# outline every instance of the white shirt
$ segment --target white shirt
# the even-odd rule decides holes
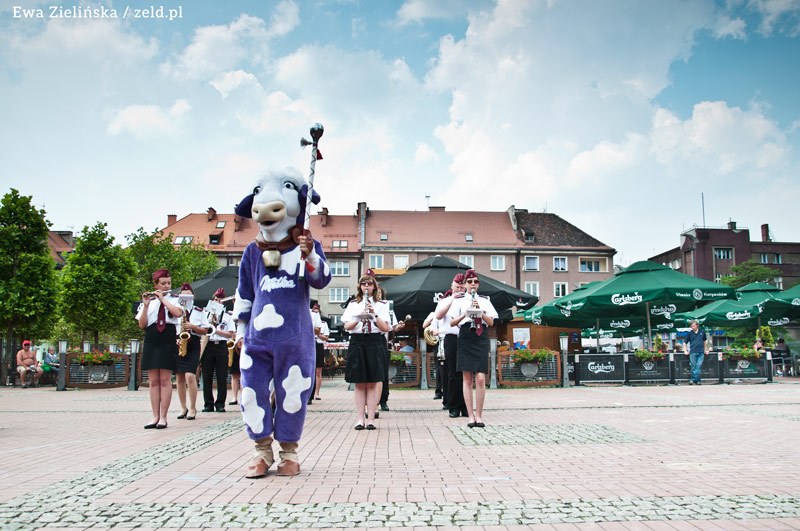
[[[443,318],[440,321],[440,333],[458,335],[459,331],[459,327],[450,325],[452,318],[461,314],[459,313],[454,313],[455,301],[460,299],[455,299],[452,295],[439,301],[439,305],[445,305],[449,302],[451,302],[450,308]]]
[[[157,323],[158,317],[158,311],[161,304],[160,300],[154,299],[149,304],[147,308],[147,326]],[[165,306],[166,323],[169,324],[180,325],[180,317],[173,316]],[[168,293],[165,298],[169,303],[178,306],[180,306],[178,297]],[[142,314],[144,307],[144,303],[140,303],[135,319],[138,321],[139,318]]]
[[[355,316],[365,313],[365,300],[359,303],[354,300],[349,303],[342,316],[342,323],[355,322],[358,324],[348,333],[352,334],[373,333],[383,333],[378,327],[374,320],[371,324],[369,333],[367,327]],[[386,324],[390,322],[389,304],[385,301],[378,301],[373,304],[376,321],[380,317]]]
[[[197,307],[193,307],[190,311],[189,316],[189,321],[191,324],[201,328],[210,328],[211,326],[207,318],[206,312],[201,308]],[[194,331],[189,331],[193,335],[201,335],[194,332]]]
[[[214,332],[209,337],[209,341],[227,341],[229,338],[223,336],[216,333],[217,330],[224,331],[234,331],[236,330],[232,316],[231,312],[224,312],[221,317],[218,317],[219,321],[216,325]]]
[[[472,306],[473,301],[470,295],[465,295],[463,298],[455,299],[448,313],[448,317],[458,317],[465,313]],[[484,312],[486,316],[496,319],[499,316],[488,297],[481,296],[477,296],[475,300],[477,301],[479,306]],[[473,319],[465,318],[460,322],[459,326],[471,325]]]

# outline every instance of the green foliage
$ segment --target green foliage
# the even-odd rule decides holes
[[[764,266],[751,259],[731,267],[730,271],[731,275],[722,277],[720,281],[723,284],[735,288],[740,288],[748,284],[755,282],[772,282],[777,277],[782,275],[781,271],[776,269]]]
[[[92,229],[85,227],[75,242],[75,250],[68,258],[62,273],[60,299],[61,314],[81,331],[92,333],[96,344],[100,332],[111,332],[120,327],[127,321],[132,321],[131,308],[131,301],[137,298],[138,292],[135,288],[135,267],[131,259],[120,246],[114,244],[114,238],[108,234],[105,223],[98,222]]]
[[[137,267],[136,278],[138,293],[151,290],[152,286],[151,276],[153,271],[164,267],[170,271],[173,287],[178,287],[185,282],[192,282],[201,278],[218,269],[219,265],[214,254],[199,244],[184,244],[176,249],[172,242],[174,238],[172,234],[165,236],[162,230],[151,234],[146,233],[142,227],[133,234],[126,236],[128,243],[126,251]]]
[[[641,361],[648,361],[659,360],[664,358],[664,354],[658,351],[651,351],[643,349],[638,349],[634,351],[634,355]]]
[[[555,351],[544,347],[536,350],[522,349],[511,351],[511,355],[510,360],[514,363],[539,363],[548,359],[556,355]]]
[[[755,350],[751,347],[740,348],[734,347],[729,347],[723,351],[723,356],[726,358],[741,358],[746,359],[757,360],[761,358],[761,353]]]
[[[2,378],[13,354],[10,343],[14,335],[28,334],[45,335],[52,321],[56,298],[56,287],[55,264],[49,253],[47,243],[49,224],[45,218],[45,211],[33,207],[31,196],[21,196],[17,190],[12,188],[0,201],[0,326],[6,333],[6,339],[9,343],[2,369]]]
[[[656,334],[655,336],[654,344],[655,350],[660,353],[663,347],[663,340],[660,334]]]
[[[766,325],[759,328],[756,333],[756,338],[761,338],[764,347],[771,348],[774,344],[773,333],[772,335],[771,327]]]
[[[405,365],[405,353],[397,351],[390,351],[390,356],[389,361],[391,365]]]

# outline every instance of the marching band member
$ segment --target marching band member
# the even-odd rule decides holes
[[[211,311],[208,317],[211,325],[214,329],[210,336],[201,360],[202,368],[204,407],[202,412],[225,412],[225,405],[227,394],[228,360],[227,340],[234,337],[236,329],[230,312],[223,310]],[[212,297],[212,301],[219,303],[225,296],[224,288],[218,288]],[[215,401],[212,386],[216,375],[217,396]]]
[[[312,318],[314,322],[314,327],[316,342],[315,382],[315,386],[314,399],[321,400],[320,393],[325,354],[324,342],[328,340],[330,332],[328,325],[320,316],[320,306],[316,301],[312,301]]]
[[[179,419],[194,420],[196,416],[196,402],[198,390],[198,384],[196,375],[200,360],[201,348],[201,336],[208,334],[211,329],[205,313],[201,308],[195,307],[192,300],[186,306],[187,315],[181,327],[183,331],[190,334],[185,356],[177,356],[176,385],[181,406],[181,414],[176,417]],[[193,289],[189,283],[184,283],[181,287],[180,295],[194,295]],[[187,390],[188,392],[188,404],[187,401]]]
[[[457,273],[451,283],[451,295],[441,298],[435,311],[435,317],[442,320],[442,327],[439,331],[444,333],[444,352],[445,360],[443,368],[443,378],[447,380],[446,391],[443,398],[443,403],[449,410],[449,417],[454,418],[461,416],[468,417],[463,391],[463,374],[457,370],[457,345],[459,328],[450,324],[451,319],[455,316],[453,302],[464,296],[465,289],[463,273]]]
[[[456,370],[463,373],[463,394],[469,417],[468,428],[485,427],[482,417],[485,395],[485,378],[488,371],[488,363],[490,344],[487,328],[493,326],[494,320],[498,315],[488,297],[476,295],[480,281],[475,271],[471,269],[465,272],[465,282],[468,294],[454,301],[451,311],[454,315],[451,319],[450,326],[460,326],[457,344],[457,355]],[[473,413],[473,373],[475,384],[475,409]]]
[[[356,430],[375,429],[373,422],[380,394],[380,383],[383,379],[385,370],[384,366],[388,357],[386,340],[384,334],[391,330],[389,311],[389,305],[382,301],[375,277],[365,274],[360,277],[355,300],[349,303],[342,316],[345,330],[351,334],[348,349],[345,376],[345,381],[355,384],[354,400],[357,418]],[[365,407],[369,418],[365,418]]]
[[[177,351],[176,330],[183,312],[178,303],[178,298],[169,293],[171,286],[171,278],[168,269],[158,269],[152,275],[154,291],[144,293],[136,317],[139,327],[145,331],[142,354],[141,369],[148,371],[149,392],[153,418],[152,422],[144,426],[145,429],[167,429],[167,417],[172,395],[171,373],[176,370]]]

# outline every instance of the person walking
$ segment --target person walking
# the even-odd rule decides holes
[[[177,368],[177,331],[183,311],[178,302],[178,298],[170,293],[171,285],[170,272],[166,269],[159,269],[152,273],[153,291],[144,293],[136,317],[138,326],[145,330],[142,354],[141,369],[147,371],[151,406],[153,416],[151,422],[144,426],[145,429],[167,429],[167,419],[172,393],[172,374]]]
[[[176,388],[181,407],[181,412],[177,419],[195,420],[197,414],[196,403],[198,391],[197,370],[200,362],[201,348],[201,337],[209,333],[210,327],[204,311],[200,308],[194,306],[193,301],[194,293],[190,283],[184,283],[181,287],[180,296],[185,297],[191,296],[183,306],[186,313],[186,318],[181,327],[183,332],[189,333],[185,356],[178,356],[176,366]]]
[[[383,380],[386,360],[388,356],[385,336],[391,329],[388,304],[382,300],[375,277],[365,274],[360,277],[355,300],[349,303],[342,316],[345,330],[351,334],[347,354],[345,380],[355,385],[354,398],[357,421],[355,430],[375,430],[376,407],[379,401],[380,393],[379,383]]]
[[[691,373],[689,381],[689,385],[699,385],[701,382],[701,373],[704,357],[709,351],[706,334],[704,330],[700,330],[697,320],[691,320],[690,327],[684,347],[684,352],[689,358]]]
[[[236,336],[236,329],[231,313],[226,311],[223,306],[220,310],[221,303],[225,296],[224,288],[218,288],[211,300],[219,304],[220,306],[212,305],[216,309],[209,311],[209,318],[211,325],[214,329],[210,336],[202,357],[203,390],[204,404],[203,412],[225,412],[225,406],[227,394],[228,362],[227,340]],[[217,395],[215,400],[213,389],[216,374]]]
[[[460,416],[469,417],[464,399],[463,388],[463,374],[456,369],[457,361],[457,347],[459,327],[451,324],[452,318],[456,316],[453,306],[454,301],[464,297],[465,287],[463,273],[457,273],[451,283],[452,294],[440,300],[435,311],[435,318],[442,320],[442,331],[444,335],[444,373],[443,378],[447,379],[446,393],[444,395],[443,405],[448,409],[450,418],[456,418]]]
[[[324,344],[329,339],[330,331],[326,322],[321,319],[319,302],[314,301],[312,304],[313,320],[315,324],[314,333],[315,331],[316,347],[315,374],[314,399],[321,400],[320,394],[325,356],[325,349]]]
[[[477,294],[480,282],[476,272],[470,268],[465,274],[465,280],[467,295],[455,301],[451,310],[455,316],[451,320],[451,325],[459,327],[456,370],[463,374],[463,395],[469,418],[468,428],[485,428],[482,416],[485,399],[485,382],[488,371],[490,342],[487,328],[492,326],[499,315],[488,298]],[[473,411],[473,380],[475,385],[475,398]]]

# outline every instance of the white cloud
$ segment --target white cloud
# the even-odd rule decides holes
[[[403,25],[414,23],[422,23],[430,19],[448,19],[463,18],[469,8],[471,7],[470,2],[464,2],[461,0],[406,0],[403,5],[399,8],[396,14],[398,24]]]
[[[718,38],[725,38],[742,39],[746,38],[746,24],[744,20],[740,18],[732,18],[727,15],[722,15],[714,21],[711,29],[714,36]]]
[[[256,64],[261,60],[266,60],[267,52],[266,42],[270,35],[262,19],[242,14],[232,24],[203,26],[196,29],[191,42],[178,56],[162,64],[162,71],[178,79],[208,79],[215,78],[225,71],[232,70],[246,59]]]
[[[414,161],[419,164],[425,163],[438,160],[438,156],[435,150],[425,143],[418,143],[415,152],[414,157]]]
[[[275,11],[270,20],[270,26],[267,32],[268,37],[277,37],[286,35],[296,28],[300,24],[299,9],[296,3],[290,0],[283,0],[276,6]]]
[[[186,114],[191,110],[191,105],[185,100],[181,99],[176,101],[170,108],[163,109],[155,105],[132,105],[113,113],[106,130],[113,135],[117,135],[127,132],[139,139],[143,139],[175,134],[182,123]]]
[[[800,3],[796,0],[749,0],[748,6],[756,10],[762,19],[759,25],[759,31],[765,35],[769,35],[773,33],[778,25],[782,22],[786,33],[792,36],[798,35],[800,31]]]

